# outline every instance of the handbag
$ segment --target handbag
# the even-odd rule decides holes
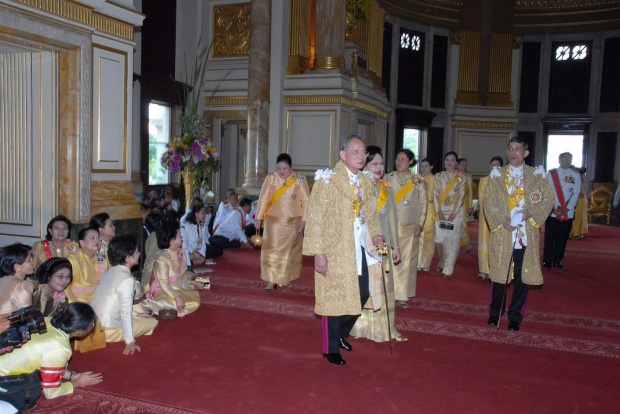
[[[32,372],[32,373],[0,377],[0,399],[8,402],[21,412],[21,410],[34,408],[42,393],[40,373],[38,369]]]

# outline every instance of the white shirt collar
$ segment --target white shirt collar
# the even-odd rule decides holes
[[[354,174],[347,168],[346,168],[349,178],[349,179],[353,184],[358,185],[359,185],[359,171],[358,174]]]
[[[514,176],[522,176],[523,174],[523,166],[524,164],[521,165],[517,167],[510,165],[509,166],[511,175]]]

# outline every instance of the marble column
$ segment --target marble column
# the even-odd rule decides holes
[[[270,88],[271,26],[271,0],[251,0],[250,29],[249,54],[248,85],[248,131],[245,167],[245,179],[242,186],[247,189],[249,193],[253,193],[252,188],[258,193],[267,173],[267,155],[269,120]]]
[[[339,71],[344,70],[344,55],[345,35],[346,13],[346,0],[316,0],[316,49],[314,69],[318,71]]]

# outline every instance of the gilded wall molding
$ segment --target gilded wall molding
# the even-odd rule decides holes
[[[215,5],[213,8],[213,57],[217,58],[249,56],[250,17],[251,3],[243,3],[241,4]]]
[[[522,35],[513,35],[512,38],[512,48],[515,49],[519,49],[521,48],[523,44],[524,38]]]
[[[389,113],[376,106],[356,99],[338,95],[322,95],[320,96],[285,96],[284,101],[285,105],[344,105],[366,111],[375,114],[380,117],[387,118],[388,114]]]
[[[91,8],[70,0],[13,0],[24,5],[44,11],[67,19],[75,22],[91,26],[97,30],[111,35],[129,40],[133,40],[133,25],[96,12]]]
[[[620,0],[543,0],[545,1],[537,0],[515,0],[515,10],[538,10],[561,9],[569,9],[588,8],[612,5],[620,5]]]
[[[450,123],[454,127],[476,128],[493,129],[508,129],[512,130],[516,127],[516,123],[512,122],[498,122],[476,121],[459,120],[455,120]]]
[[[215,96],[213,97],[205,97],[205,105],[208,106],[248,106],[248,100],[247,96]]]
[[[343,57],[325,56],[319,56],[315,58],[315,63],[314,68],[316,69],[339,70],[343,70],[345,67],[345,62]]]

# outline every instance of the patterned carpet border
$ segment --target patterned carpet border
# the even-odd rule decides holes
[[[78,388],[73,394],[50,400],[42,398],[34,409],[27,412],[35,414],[92,414],[96,413],[115,414],[196,414],[196,411],[189,411],[149,402],[129,398],[82,388]]]
[[[620,321],[601,319],[570,315],[556,314],[541,312],[529,311],[525,314],[525,318],[528,322],[566,327],[572,327],[616,333],[620,334]],[[439,301],[417,298],[409,301],[411,309],[422,311],[438,312],[450,314],[473,316],[479,318],[485,318],[487,314],[485,306]],[[210,276],[214,285],[218,286],[256,290],[260,290],[264,288],[265,282],[258,280],[251,280],[240,278],[236,278],[217,276]],[[314,289],[306,286],[294,286],[291,288],[284,288],[283,291],[290,294],[308,297],[314,297]]]
[[[417,332],[425,334],[448,336],[457,338],[539,348],[547,350],[569,352],[611,358],[620,358],[620,344],[615,344],[603,342],[556,336],[500,331],[487,326],[483,327],[416,319],[405,317],[397,317],[396,326],[399,330]],[[308,318],[315,318],[313,306],[308,304],[286,304],[270,299],[247,298],[210,292],[201,295],[201,303],[206,304],[234,308],[266,313]]]

